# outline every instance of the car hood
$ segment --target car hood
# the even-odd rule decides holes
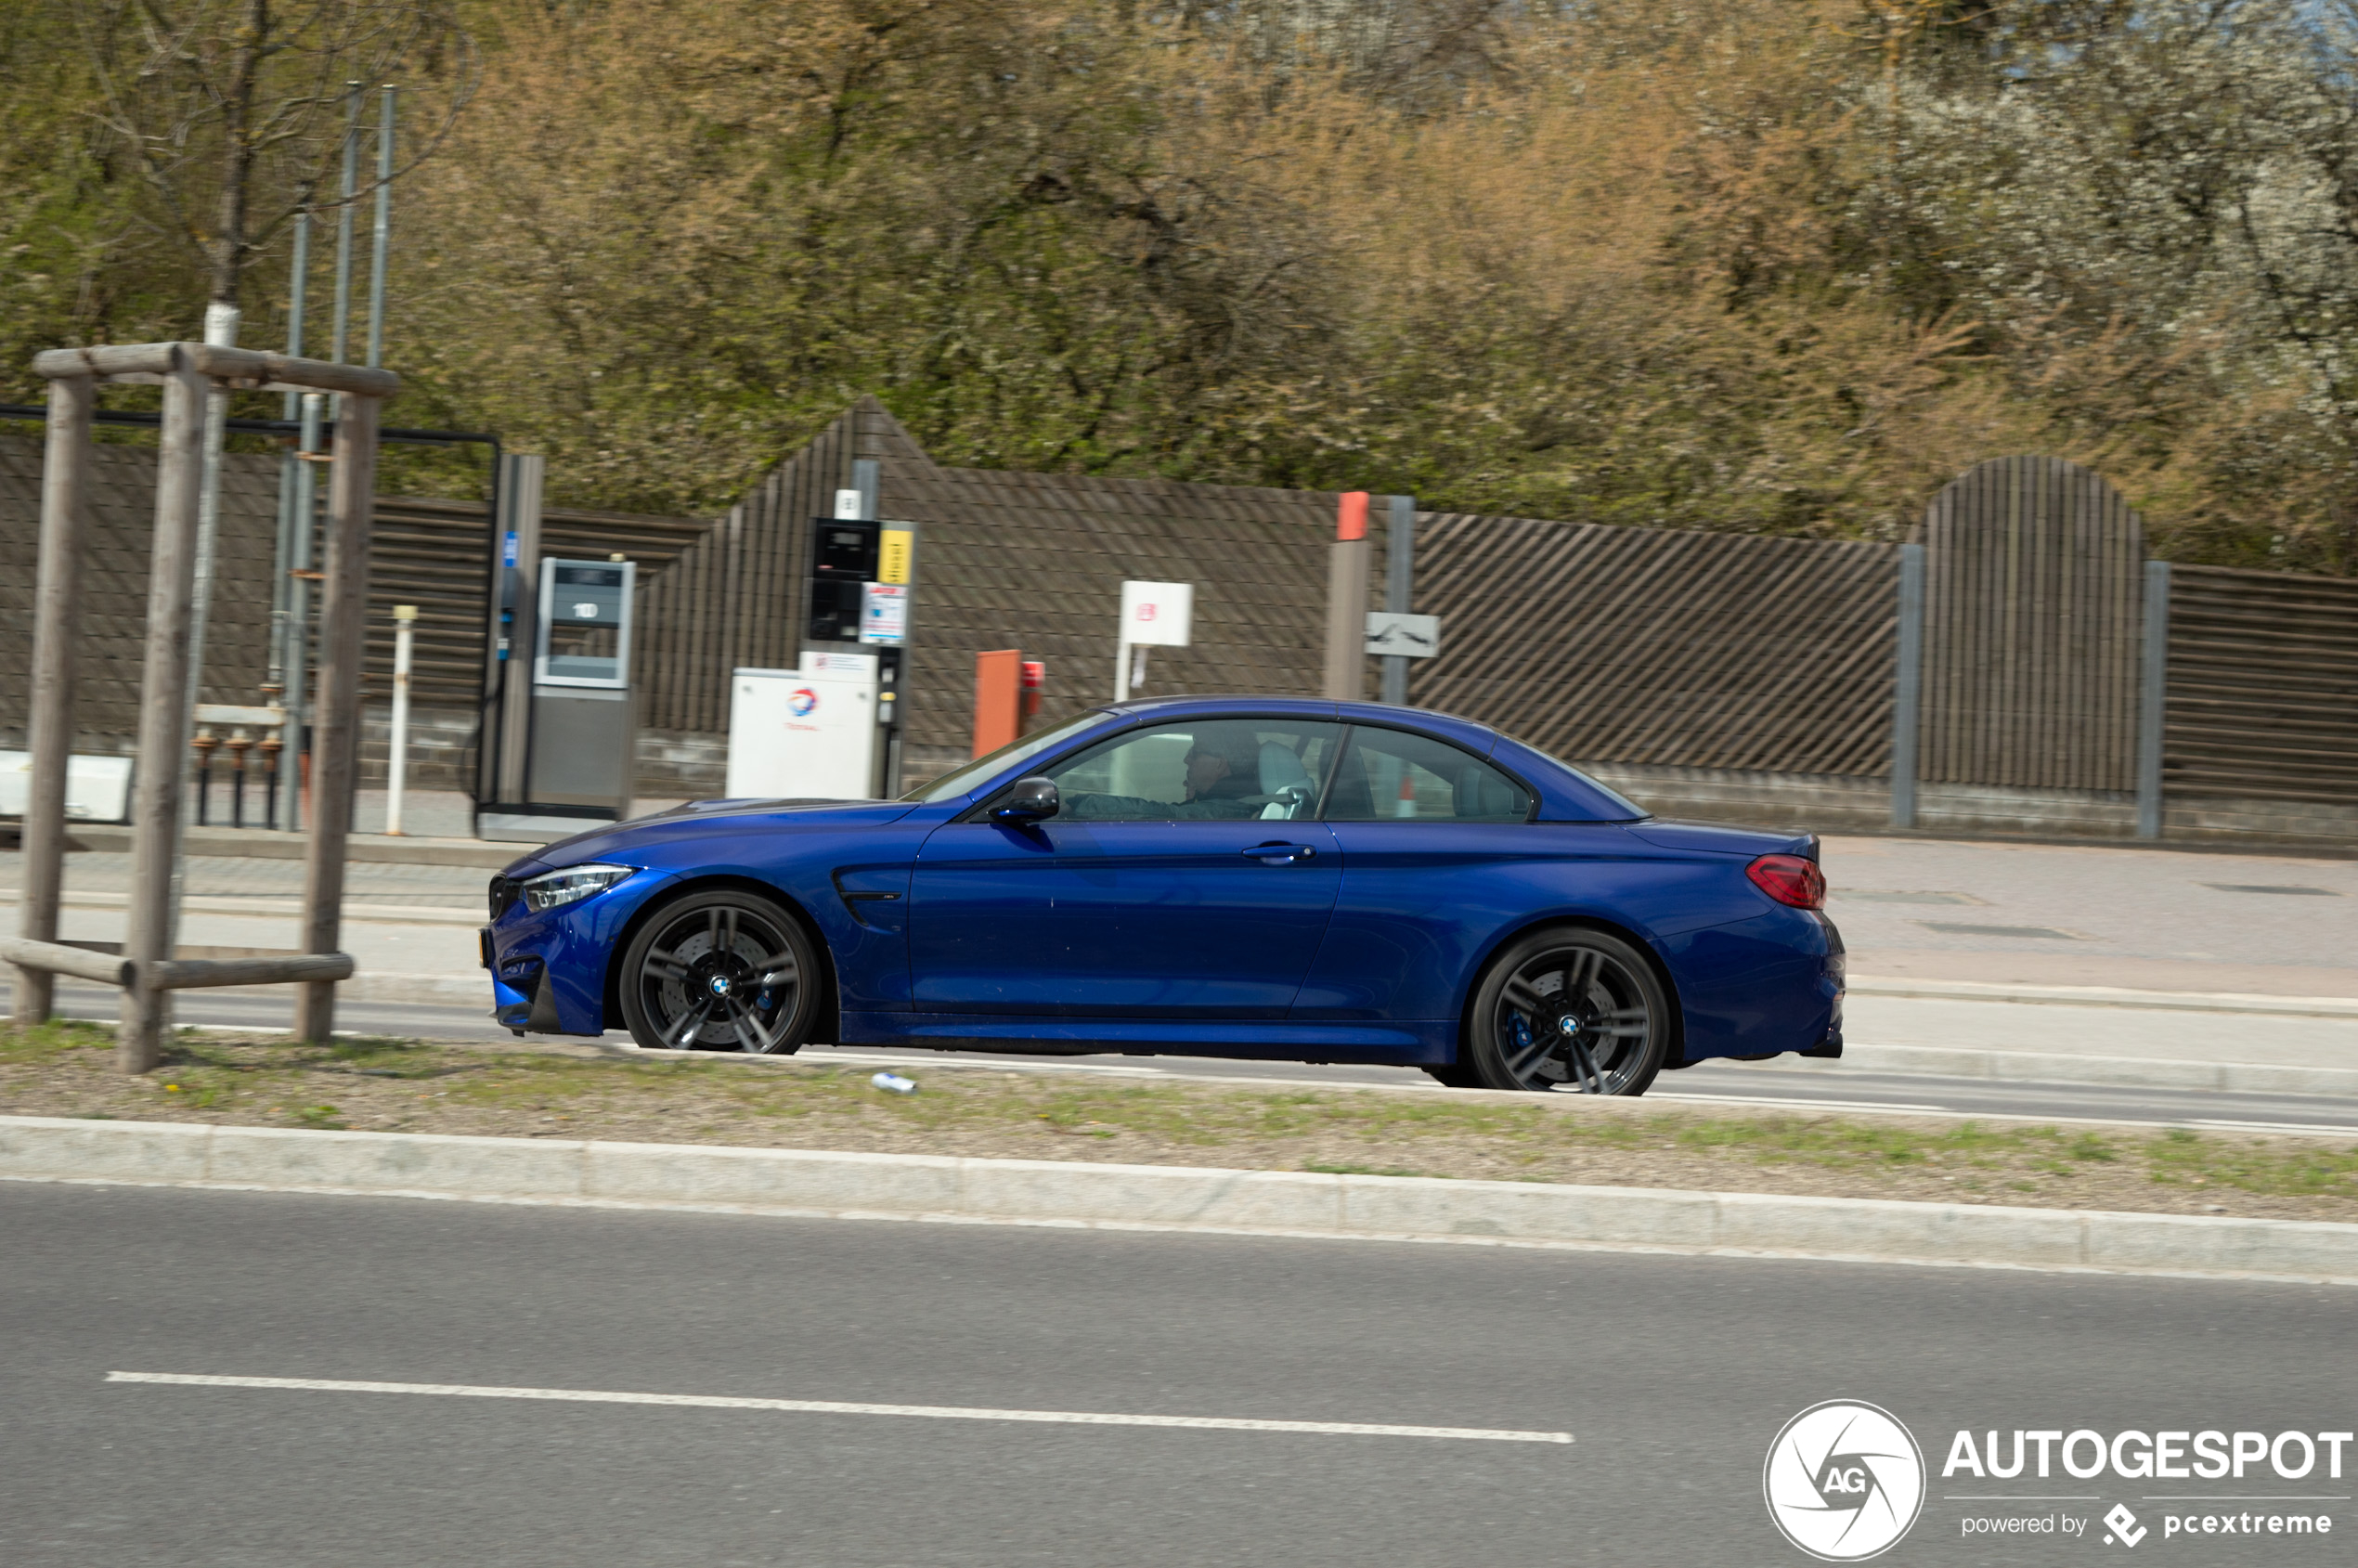
[[[1774,853],[1800,855],[1814,861],[1819,858],[1818,836],[1709,823],[1652,819],[1628,825],[1624,830],[1643,841],[1665,849],[1704,851],[1752,857]]]
[[[609,825],[548,845],[508,864],[500,875],[520,878],[545,871],[612,858],[627,862],[650,848],[742,832],[754,821],[772,829],[789,829],[800,823],[833,827],[878,825],[898,820],[914,809],[914,802],[796,799],[721,799],[690,802],[666,811]]]

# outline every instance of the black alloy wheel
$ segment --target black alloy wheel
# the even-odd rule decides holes
[[[1510,945],[1487,969],[1470,1007],[1459,1060],[1482,1087],[1499,1090],[1639,1095],[1650,1086],[1667,1056],[1671,1019],[1666,998],[1652,966],[1629,943],[1603,932],[1565,927],[1535,933]]]
[[[796,919],[769,900],[732,888],[688,895],[660,909],[641,929],[626,951],[618,987],[626,1025],[642,1048],[728,1050],[747,1054],[793,1054],[805,1041],[823,986],[810,940]]]

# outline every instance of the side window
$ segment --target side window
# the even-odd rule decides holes
[[[1331,822],[1413,819],[1504,823],[1526,820],[1534,800],[1528,792],[1494,767],[1450,744],[1410,732],[1368,727],[1354,727],[1326,805],[1325,819]]]
[[[1155,726],[1117,736],[1044,772],[1059,786],[1062,819],[1089,821],[1309,820],[1318,816],[1319,796],[1343,727],[1328,723],[1222,719]]]

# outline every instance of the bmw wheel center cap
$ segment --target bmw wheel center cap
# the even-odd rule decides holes
[[[709,981],[709,988],[716,996],[726,996],[732,989],[732,982],[726,975],[714,975]]]

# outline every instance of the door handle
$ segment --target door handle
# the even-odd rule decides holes
[[[1260,860],[1263,864],[1295,863],[1315,858],[1316,851],[1312,846],[1276,842],[1272,842],[1248,848],[1239,852],[1247,857]]]

